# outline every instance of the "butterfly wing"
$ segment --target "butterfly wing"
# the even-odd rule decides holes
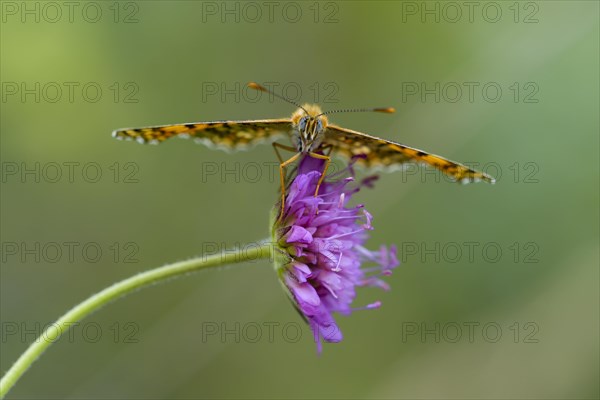
[[[112,133],[113,137],[123,140],[135,140],[141,143],[159,144],[169,138],[176,136],[184,138],[193,138],[197,141],[206,145],[226,150],[242,149],[267,140],[274,140],[278,137],[288,135],[291,128],[291,119],[268,119],[263,120],[221,121],[189,123],[170,125],[135,128],[125,128],[116,130]]]
[[[390,141],[333,125],[328,124],[323,145],[329,145],[333,147],[333,151],[348,158],[359,155],[358,162],[369,168],[390,168],[399,167],[404,164],[414,162],[427,164],[433,166],[457,181],[463,183],[481,181],[492,183],[496,182],[494,178],[484,173],[472,169],[466,166],[427,152]]]

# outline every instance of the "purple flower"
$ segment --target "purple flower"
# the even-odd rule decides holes
[[[362,246],[368,238],[368,231],[372,229],[372,217],[361,204],[350,208],[348,202],[361,186],[371,187],[376,177],[370,177],[355,186],[351,162],[347,169],[329,177],[320,185],[318,197],[313,196],[325,162],[304,155],[300,162],[296,176],[287,189],[287,197],[282,218],[278,219],[280,205],[274,208],[273,238],[278,250],[276,264],[277,271],[295,306],[311,327],[319,353],[322,349],[321,338],[330,343],[342,341],[342,335],[332,315],[333,311],[345,315],[360,309],[374,309],[381,305],[380,301],[358,308],[352,308],[351,305],[356,295],[356,286],[374,286],[387,290],[389,286],[378,277],[391,274],[391,269],[399,265],[396,255],[396,248],[392,245],[388,251],[383,245],[379,251],[371,251]],[[364,262],[374,264],[369,268],[362,268]],[[351,175],[345,179],[339,175]]]

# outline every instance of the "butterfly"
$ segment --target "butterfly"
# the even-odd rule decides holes
[[[395,112],[394,108],[380,108],[349,110],[339,110],[323,112],[318,105],[310,104],[300,105],[273,92],[254,82],[249,82],[248,87],[269,93],[298,107],[290,118],[275,119],[201,122],[134,128],[125,128],[116,130],[112,133],[113,137],[123,140],[135,140],[141,143],[158,144],[174,136],[192,138],[206,145],[226,150],[234,150],[243,149],[260,142],[271,141],[280,163],[280,173],[282,193],[281,201],[282,217],[285,200],[284,169],[303,155],[325,160],[325,165],[315,191],[315,197],[331,162],[331,153],[354,160],[368,168],[393,169],[409,163],[419,163],[431,166],[441,171],[457,182],[464,183],[482,181],[495,184],[495,179],[488,174],[474,170],[464,165],[433,154],[392,141],[330,124],[327,115],[332,113],[354,111],[371,111],[387,113]],[[278,150],[285,150],[295,153],[291,158],[284,160]],[[282,137],[289,137],[291,146],[272,141]]]

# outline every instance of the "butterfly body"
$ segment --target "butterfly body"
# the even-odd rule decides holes
[[[435,167],[457,181],[463,183],[482,181],[494,183],[494,178],[486,174],[474,170],[466,166],[427,152],[398,143],[344,128],[329,123],[325,115],[314,119],[307,119],[300,108],[290,118],[280,119],[224,121],[201,122],[138,128],[123,128],[113,132],[113,137],[122,140],[135,140],[141,143],[158,144],[172,137],[193,138],[198,142],[223,150],[241,150],[262,142],[273,140],[288,136],[294,148],[299,153],[317,152],[326,145],[332,147],[333,154],[347,158],[362,156],[357,162],[369,168],[391,170],[409,163],[421,163]]]
[[[137,128],[126,128],[115,130],[112,136],[118,139],[135,140],[141,143],[158,144],[171,137],[193,138],[203,144],[225,150],[240,150],[264,141],[271,141],[280,163],[280,172],[282,193],[280,218],[282,217],[285,198],[284,169],[303,155],[325,160],[325,166],[315,192],[316,196],[331,161],[329,153],[352,159],[370,169],[395,169],[409,163],[418,163],[432,166],[456,181],[462,183],[482,181],[494,183],[494,178],[482,172],[474,170],[467,166],[427,152],[395,142],[330,124],[326,115],[336,112],[355,111],[373,111],[390,113],[395,111],[391,108],[383,108],[331,111],[324,113],[318,105],[310,104],[299,105],[274,93],[269,92],[277,97],[296,105],[297,109],[290,118],[255,120],[199,122]],[[292,146],[281,144],[273,140],[286,136],[290,139]],[[295,153],[291,158],[284,160],[279,153],[280,149]],[[249,83],[249,87],[269,93],[267,89],[255,83]]]

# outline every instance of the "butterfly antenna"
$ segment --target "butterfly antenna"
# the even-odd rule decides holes
[[[395,112],[395,108],[391,107],[388,107],[384,108],[372,108],[352,109],[330,110],[331,111],[324,112],[318,115],[318,116],[331,114],[337,113],[358,112],[376,112],[389,113],[393,113]]]
[[[278,98],[296,106],[296,107],[300,108],[305,111],[306,115],[308,112],[302,106],[295,102],[289,99],[277,94],[272,91],[271,91],[259,84],[255,82],[249,82],[247,86],[253,89],[268,93]]]

